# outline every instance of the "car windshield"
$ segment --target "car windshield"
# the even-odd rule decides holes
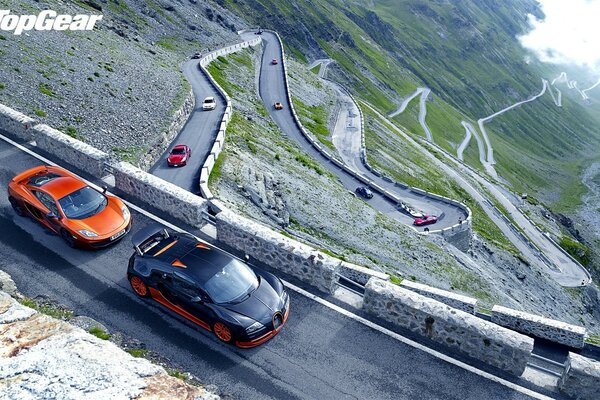
[[[214,102],[215,100],[211,98],[207,98],[209,99],[205,99],[204,102],[205,104],[209,104]]]
[[[185,153],[185,149],[183,148],[176,148],[171,151],[171,154],[183,154]]]
[[[86,186],[59,199],[59,204],[67,218],[72,219],[84,219],[95,215],[103,210],[106,206],[108,202],[107,198],[102,194],[88,186]]]
[[[218,272],[206,282],[205,287],[206,291],[215,303],[226,303],[231,302],[251,292],[258,287],[258,279],[252,270],[245,264],[233,258],[222,270]]]

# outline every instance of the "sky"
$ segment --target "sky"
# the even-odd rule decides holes
[[[523,46],[533,51],[541,61],[562,64],[575,64],[579,66],[587,67],[594,72],[600,72],[600,0],[538,0],[541,4],[542,10],[545,15],[545,20],[538,20],[532,15],[528,16],[532,28],[531,32],[519,38]]]

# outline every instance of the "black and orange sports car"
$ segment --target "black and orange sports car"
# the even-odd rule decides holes
[[[151,298],[203,328],[213,332],[219,340],[245,349],[262,344],[277,334],[286,322],[289,311],[289,297],[280,279],[269,273],[252,266],[218,249],[197,240],[192,235],[170,231],[155,223],[137,232],[132,239],[135,251],[129,261],[127,276],[134,292],[141,297]]]
[[[100,192],[89,186],[75,175],[59,167],[51,166],[38,166],[23,172],[14,177],[9,183],[8,190],[8,199],[14,210],[18,215],[31,217],[53,232],[61,236],[69,246],[76,247],[101,248],[120,240],[131,228],[131,213],[121,200],[113,196]]]
[[[274,108],[277,110],[279,110],[283,109],[283,104],[279,102],[275,102],[274,104]]]

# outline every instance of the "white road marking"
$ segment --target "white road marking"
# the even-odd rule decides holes
[[[486,372],[418,343],[390,330],[376,324],[345,309],[327,301],[309,292],[286,281],[284,281],[285,286],[300,294],[313,300],[324,306],[329,308],[347,317],[368,327],[393,338],[401,342],[449,363],[464,369],[470,372],[505,386],[519,392],[537,399],[553,399],[529,389]]]
[[[518,385],[472,366],[416,342],[388,329],[374,323],[347,310],[317,296],[287,281],[283,281],[285,286],[294,291],[353,320],[403,343],[470,372],[519,392],[537,399],[542,399],[546,400],[551,398],[524,387]],[[185,230],[133,204],[122,199],[129,207],[153,220],[162,224],[165,226],[178,232],[186,232]],[[61,166],[46,158],[0,134],[1,139],[31,156],[43,162],[48,165]],[[91,186],[101,189],[96,185],[80,177],[84,181]],[[218,249],[220,247],[210,244]]]

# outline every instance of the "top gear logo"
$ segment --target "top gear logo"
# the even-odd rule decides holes
[[[46,10],[42,11],[37,15],[19,15],[11,14],[9,10],[0,10],[0,31],[13,31],[13,35],[21,35],[23,32],[32,30],[41,31],[64,31],[68,30],[75,31],[90,31],[94,29],[95,24],[103,18],[103,15],[89,15],[83,14],[75,15],[59,14],[52,10]]]

